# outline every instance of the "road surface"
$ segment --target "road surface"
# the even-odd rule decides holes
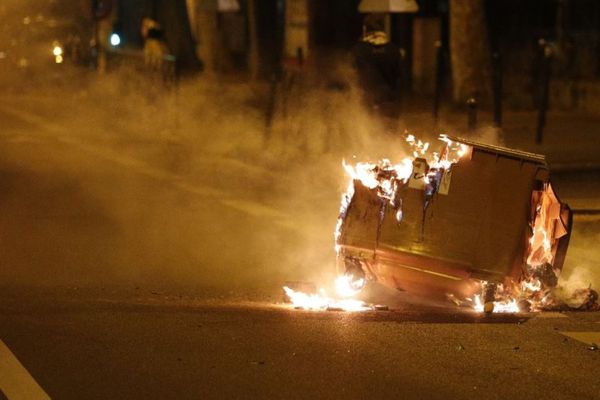
[[[235,398],[304,399],[309,398],[338,399],[391,398],[414,399],[471,399],[475,397],[490,399],[597,399],[600,392],[599,370],[600,350],[590,350],[592,341],[600,340],[600,313],[558,313],[484,316],[451,310],[414,307],[367,313],[315,312],[292,310],[268,301],[259,302],[212,300],[162,293],[110,291],[65,290],[37,291],[4,290],[0,300],[0,338],[50,397],[56,399],[210,399]],[[0,371],[0,386],[5,378],[12,371]]]

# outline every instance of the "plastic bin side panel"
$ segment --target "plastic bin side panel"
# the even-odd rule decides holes
[[[482,152],[474,151],[471,167],[487,171],[484,175],[478,175],[476,171],[472,172],[475,179],[492,176],[492,180],[483,181],[479,183],[482,189],[479,197],[470,206],[481,208],[480,221],[478,226],[477,239],[473,261],[474,269],[474,274],[482,279],[495,279],[501,281],[505,277],[512,274],[516,263],[522,263],[524,259],[525,243],[524,232],[528,231],[528,225],[530,212],[531,196],[540,164]]]
[[[367,188],[358,181],[354,181],[354,194],[347,209],[347,213],[341,228],[341,233],[338,244],[342,246],[361,248],[374,252],[376,245],[379,220],[380,210],[382,206],[382,201],[378,196],[376,190]]]
[[[395,210],[387,205],[378,246],[382,251],[398,251],[421,255],[436,260],[446,260],[449,265],[459,264],[479,278],[498,279],[511,273],[516,259],[523,259],[523,233],[527,226],[531,192],[539,164],[474,150],[471,160],[465,160],[454,166],[448,195],[435,195],[424,212],[424,192],[406,187],[402,188],[402,221],[396,221]]]

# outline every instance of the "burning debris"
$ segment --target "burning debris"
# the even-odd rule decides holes
[[[342,164],[352,181],[343,195],[335,235],[339,277],[336,283],[338,295],[348,299],[359,292],[368,281],[376,281],[395,289],[431,295],[452,293],[448,297],[458,305],[471,307],[480,312],[526,312],[561,308],[569,304],[553,294],[565,259],[572,225],[572,214],[568,206],[560,202],[551,185],[547,165],[543,156],[441,135],[441,151],[433,152],[430,145],[409,134],[406,139],[411,155],[394,164],[386,159],[374,163]],[[309,295],[285,287],[289,299],[301,308],[362,310],[371,308],[354,300],[335,300],[324,295]],[[577,295],[584,298],[578,307],[591,307],[597,303],[597,293],[589,289]]]
[[[323,291],[319,294],[309,294],[291,289],[284,285],[284,291],[288,298],[295,308],[299,309],[319,311],[327,310],[328,311],[366,311],[374,309],[363,301],[352,299],[342,299],[340,300],[331,298]]]
[[[286,301],[291,303],[297,309],[317,311],[387,311],[388,307],[384,305],[370,304],[363,301],[351,298],[359,293],[365,283],[353,279],[353,277],[346,275],[340,275],[335,281],[335,289],[337,294],[341,299],[332,298],[328,296],[324,289],[320,289],[318,293],[314,284],[309,282],[287,282],[283,288]]]

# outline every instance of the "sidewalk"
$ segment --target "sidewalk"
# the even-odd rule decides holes
[[[535,143],[538,116],[536,111],[504,111],[502,128],[494,127],[492,113],[482,111],[477,114],[477,130],[471,133],[468,129],[467,113],[442,111],[437,127],[434,123],[431,114],[426,112],[405,114],[401,118],[401,128],[411,131],[415,128],[440,133],[447,133],[454,136],[463,137],[486,143],[518,149],[538,154],[545,155],[552,170],[569,172],[580,171],[600,170],[600,115],[578,112],[550,111],[547,116],[546,126],[544,130],[543,142],[539,144]]]

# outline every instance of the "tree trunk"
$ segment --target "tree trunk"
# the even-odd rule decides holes
[[[199,64],[196,56],[195,47],[190,28],[189,19],[187,13],[187,5],[185,0],[168,1],[164,0],[154,2],[157,11],[156,18],[163,28],[165,33],[165,40],[171,54],[176,55],[178,67],[187,70],[196,70]]]
[[[453,90],[453,100],[458,103],[463,103],[470,97],[475,97],[479,103],[489,103],[491,91],[491,59],[486,21],[484,0],[450,0],[450,44]]]
[[[217,71],[218,49],[218,31],[217,14],[216,10],[201,10],[197,15],[199,51],[203,68],[204,75],[211,77],[215,75]]]
[[[247,4],[248,12],[247,16],[248,18],[249,33],[250,37],[249,44],[248,64],[250,73],[251,80],[258,80],[260,65],[259,44],[257,18],[257,13],[255,0],[248,0]]]

